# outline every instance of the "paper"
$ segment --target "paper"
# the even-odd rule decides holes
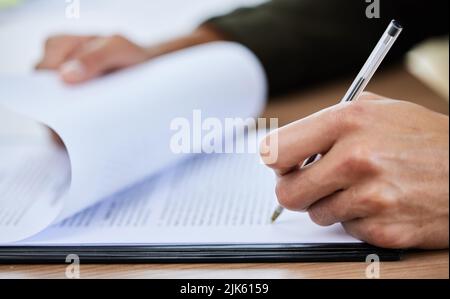
[[[55,225],[37,236],[19,243],[21,245],[57,245],[158,244],[267,243],[350,243],[361,242],[346,234],[340,225],[321,227],[313,223],[306,214],[285,212],[274,225],[270,223],[270,216],[276,204],[274,191],[275,179],[271,170],[261,164],[256,154],[217,154],[201,156],[169,170],[162,175],[131,188]]]
[[[170,122],[176,117],[192,118],[193,109],[200,109],[204,118],[213,117],[222,120],[227,117],[239,117],[244,118],[257,116],[263,108],[266,95],[266,83],[261,65],[251,52],[238,44],[228,43],[211,43],[161,57],[139,66],[109,75],[85,84],[73,87],[65,86],[54,73],[44,73],[22,76],[0,75],[0,105],[34,119],[54,129],[60,136],[66,145],[70,161],[71,172],[70,188],[58,207],[42,213],[42,207],[30,209],[21,226],[22,235],[8,234],[5,226],[0,225],[0,244],[20,240],[25,233],[30,236],[44,229],[50,222],[62,220],[106,197],[122,190],[149,176],[157,173],[183,159],[185,155],[175,154],[170,151],[170,139],[173,133],[170,129]]]
[[[0,144],[0,223],[2,239],[9,238],[22,239],[30,236],[29,228],[33,226],[44,227],[49,225],[62,209],[62,195],[68,190],[70,179],[70,171],[68,158],[64,150],[48,144],[30,142],[10,141],[8,145]]]

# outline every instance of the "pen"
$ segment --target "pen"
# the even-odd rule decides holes
[[[404,28],[396,20],[392,20],[359,73],[340,103],[350,102],[358,99],[375,73],[378,68],[389,51]],[[321,154],[315,154],[304,161],[300,168],[305,167],[315,162],[321,158]],[[272,224],[281,215],[284,210],[283,206],[278,206],[271,217]]]

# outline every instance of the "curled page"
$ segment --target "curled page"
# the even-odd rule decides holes
[[[59,202],[57,212],[46,214],[40,209],[30,210],[15,232],[0,224],[0,243],[16,241],[35,234],[54,222],[66,218],[102,199],[128,187],[178,161],[186,156],[172,152],[170,142],[173,135],[170,125],[175,118],[193,119],[193,110],[201,112],[202,118],[214,117],[223,120],[228,117],[239,118],[253,117],[259,114],[264,106],[266,95],[266,84],[263,70],[259,62],[251,52],[238,44],[221,42],[194,47],[155,59],[145,64],[115,73],[78,86],[67,86],[53,73],[39,73],[26,76],[16,76],[0,75],[0,104],[46,125],[58,133],[66,146],[70,162],[71,171],[70,188]],[[39,203],[35,202],[32,207],[39,207]]]

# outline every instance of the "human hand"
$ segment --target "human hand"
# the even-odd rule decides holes
[[[286,126],[267,136],[261,145],[262,160],[269,156],[268,152],[277,150],[277,160],[267,162],[279,175],[275,192],[281,205],[292,210],[308,212],[312,220],[320,225],[326,226],[340,222],[347,232],[357,238],[377,246],[389,248],[418,248],[429,249],[448,248],[449,242],[449,118],[412,103],[387,99],[376,95],[365,93],[358,102],[337,105]],[[322,159],[306,168],[299,169],[299,165],[307,158],[316,153],[324,154]]]
[[[80,83],[91,79],[112,71],[138,64],[158,56],[186,48],[191,46],[224,39],[220,34],[207,26],[202,26],[193,32],[185,36],[163,43],[146,48],[138,45],[119,35],[108,36],[104,37],[98,36],[59,35],[48,38],[45,44],[44,55],[35,68],[39,70],[44,69],[57,70],[63,80],[67,83]]]
[[[135,44],[123,37],[117,35],[108,37],[88,36],[61,35],[48,38],[45,44],[44,54],[40,62],[37,64],[36,69],[44,69],[57,70],[63,80],[67,83],[80,83],[114,70],[126,67],[143,62],[150,58],[150,53],[146,49]]]
[[[44,53],[42,58],[36,66],[37,71],[45,69],[58,71],[63,81],[70,84],[79,83],[92,79],[106,73],[141,63],[158,56],[196,45],[225,39],[220,33],[207,26],[201,26],[191,33],[185,36],[147,48],[138,45],[119,35],[115,35],[106,37],[94,36],[59,35],[48,38],[45,44]],[[51,135],[54,142],[64,147],[63,142],[57,134],[51,131]]]

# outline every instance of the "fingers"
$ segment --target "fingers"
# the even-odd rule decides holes
[[[302,164],[303,161],[314,154],[324,154],[331,148],[337,139],[345,135],[362,124],[367,121],[362,116],[366,107],[361,102],[354,102],[350,103],[342,103],[323,110],[303,119],[290,124],[271,133],[262,141],[260,149],[262,159],[269,167],[273,168],[281,175],[289,172],[294,168]],[[359,97],[363,102],[383,98],[375,94],[366,92]]]
[[[59,35],[48,38],[45,44],[43,57],[41,59],[37,64],[35,68],[38,69],[48,69],[55,70],[57,69],[86,42],[93,39],[93,36],[85,36],[63,35]]]
[[[369,200],[367,200],[367,188],[364,186],[354,186],[347,190],[337,192],[316,202],[308,208],[309,215],[312,221],[321,226],[328,226],[337,223],[347,222],[359,218],[369,217],[379,211],[379,207],[375,205]]]
[[[266,145],[261,151],[268,153],[276,151],[276,155],[270,154],[262,157],[263,161],[270,167],[275,169],[282,173],[301,164],[307,158],[317,153],[322,154],[326,153],[333,145],[337,139],[350,129],[351,119],[355,119],[356,109],[349,107],[358,105],[343,104],[337,105],[321,111],[277,130],[266,137],[261,144]],[[266,148],[268,143],[271,148]],[[273,138],[276,142],[271,141]],[[266,159],[270,156],[270,160]]]
[[[63,80],[68,83],[78,83],[83,82],[98,76],[115,68],[121,67],[121,46],[115,39],[109,38],[98,38],[86,43],[83,47],[77,54],[72,56],[70,60],[61,66],[60,73]]]
[[[362,101],[372,100],[376,100],[385,99],[385,97],[383,97],[377,94],[370,92],[363,92],[359,98],[358,100],[364,100]]]
[[[335,193],[349,188],[369,175],[375,174],[378,168],[377,157],[374,153],[369,139],[361,137],[358,132],[367,126],[367,111],[370,107],[362,101],[348,104],[341,104],[325,110],[283,128],[265,138],[273,142],[262,142],[262,146],[269,143],[270,149],[264,148],[264,152],[276,150],[278,155],[277,159],[273,160],[273,155],[269,155],[273,161],[269,166],[273,168],[279,176],[276,192],[281,205],[289,209],[301,211],[309,207],[319,200]],[[324,153],[323,158],[315,163],[303,169],[298,169],[305,159],[316,153]],[[363,97],[373,98],[378,96],[371,94],[364,94]],[[278,140],[276,149],[273,140]]]
[[[344,228],[347,233],[358,239],[378,247],[397,249],[414,247],[417,242],[414,238],[414,234],[411,234],[408,230],[401,226],[397,225],[387,225],[382,219],[372,218],[364,218],[362,219],[357,219],[342,223]]]
[[[365,150],[363,146],[355,146],[352,140],[346,141],[339,142],[320,160],[306,167],[293,171],[278,178],[276,189],[277,198],[282,206],[291,210],[302,211],[306,209],[314,203],[339,191],[346,190],[362,181],[367,177],[376,173],[377,169],[376,160]]]
[[[303,211],[316,201],[332,194],[340,190],[345,189],[351,184],[352,180],[347,174],[335,175],[340,166],[336,158],[337,155],[334,150],[313,165],[293,171],[278,178],[276,189],[276,194],[279,201],[282,206],[291,210],[299,211]]]
[[[36,69],[58,69],[63,80],[68,83],[78,83],[83,82],[113,70],[130,66],[144,61],[148,59],[150,54],[147,50],[134,44],[121,36],[116,35],[107,37],[58,36],[50,38],[46,43],[44,58],[37,65]]]

